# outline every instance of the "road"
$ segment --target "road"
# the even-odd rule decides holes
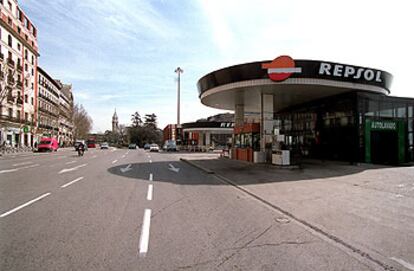
[[[73,150],[65,149],[56,153],[38,154],[26,154],[0,158],[0,270],[220,270],[383,270],[365,259],[342,249],[333,242],[313,232],[250,196],[224,183],[213,175],[205,173],[179,160],[180,154],[160,153],[151,153],[141,150],[111,149],[107,150],[91,149],[82,157],[77,157]]]

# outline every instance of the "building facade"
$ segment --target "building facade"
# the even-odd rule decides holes
[[[72,91],[72,84],[64,84],[57,80],[56,82],[61,86],[60,90],[59,99],[60,108],[59,113],[59,131],[58,140],[61,147],[69,146],[73,145],[73,130],[74,126],[72,117],[73,115],[73,107],[74,103]]]
[[[3,1],[0,1],[0,144],[7,142],[14,146],[32,146],[36,140],[37,128],[37,99],[38,95],[37,76],[38,47],[37,40],[37,29],[19,7],[16,0]]]
[[[399,164],[414,162],[414,99],[389,96],[393,76],[388,72],[371,68],[325,61],[294,59],[288,56],[280,56],[271,61],[246,63],[225,68],[210,73],[198,80],[199,97],[203,104],[220,109],[235,110],[235,125],[233,133],[232,157],[241,160],[288,164],[287,155],[293,161],[298,157],[303,157],[383,164]]]
[[[38,83],[39,87],[38,108],[38,137],[52,137],[58,140],[59,132],[59,116],[60,98],[61,84],[59,84],[46,72],[42,68],[38,67]]]

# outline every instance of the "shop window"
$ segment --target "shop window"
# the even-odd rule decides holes
[[[365,113],[365,116],[368,116],[373,117],[378,115],[379,107],[379,103],[377,101],[371,100],[367,100],[366,106],[367,105]]]
[[[408,117],[411,118],[413,117],[413,106],[409,106],[408,109]]]
[[[408,122],[408,130],[409,132],[413,132],[413,119],[409,119]]]
[[[412,146],[414,142],[413,141],[413,133],[412,132],[408,134],[408,137],[409,145]]]
[[[393,110],[393,105],[394,104],[385,102],[381,104],[380,118],[381,117],[390,117],[388,118],[394,117]]]

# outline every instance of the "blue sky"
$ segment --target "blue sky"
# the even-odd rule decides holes
[[[176,121],[176,75],[174,71],[178,65],[184,69],[182,77],[182,98],[181,121],[187,122],[221,112],[204,106],[199,102],[196,84],[198,79],[213,70],[240,63],[274,58],[284,53],[299,59],[318,59],[383,69],[395,75],[391,94],[399,96],[414,96],[411,78],[414,44],[412,35],[408,34],[414,24],[414,20],[410,13],[413,7],[410,1],[401,1],[391,6],[389,1],[324,1],[218,0],[183,0],[177,1],[155,0],[19,0],[20,5],[37,27],[40,53],[39,64],[52,76],[73,84],[75,101],[84,105],[94,121],[94,131],[104,131],[111,128],[111,118],[115,107],[121,123],[129,124],[131,114],[137,111],[141,114],[154,113],[159,117],[160,128]]]

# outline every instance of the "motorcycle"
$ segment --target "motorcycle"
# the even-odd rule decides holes
[[[78,150],[78,156],[83,156],[84,154],[84,148],[79,147]]]

